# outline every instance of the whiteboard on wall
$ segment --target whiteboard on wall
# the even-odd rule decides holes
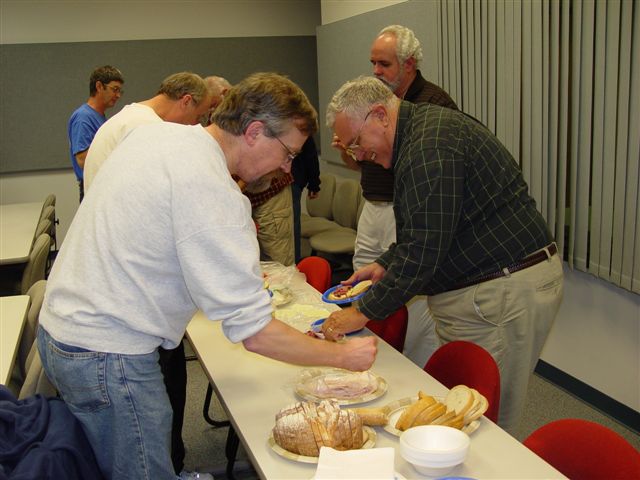
[[[317,83],[316,40],[314,36],[288,36],[284,37],[258,37],[57,43],[0,45],[0,174],[18,172],[71,168],[67,131],[67,122],[72,112],[88,99],[89,93],[89,75],[94,68],[106,64],[114,65],[123,72],[125,93],[116,106],[106,112],[108,117],[116,113],[126,104],[147,99],[155,94],[162,80],[170,74],[182,71],[191,71],[204,76],[220,74],[233,83],[256,71],[274,71],[286,75],[301,86],[314,106],[318,106]]]

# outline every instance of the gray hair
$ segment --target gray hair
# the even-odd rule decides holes
[[[189,72],[182,72],[171,75],[164,79],[156,95],[163,94],[174,100],[179,100],[186,95],[190,95],[196,104],[199,104],[208,97],[208,87],[204,80],[197,74]]]
[[[210,95],[216,97],[220,97],[224,95],[232,86],[225,78],[218,76],[209,76],[204,79],[208,86]]]
[[[335,117],[338,113],[343,112],[350,118],[354,118],[358,116],[365,116],[373,104],[382,104],[389,107],[395,98],[394,94],[382,81],[375,77],[369,76],[360,76],[343,84],[336,92],[333,96],[327,108],[326,119],[326,123],[329,128],[332,128],[335,122]]]
[[[400,25],[391,25],[384,28],[379,32],[378,36],[385,34],[391,34],[395,36],[396,40],[396,54],[398,61],[402,64],[408,59],[412,57],[416,60],[416,67],[418,66],[423,57],[422,50],[420,43],[411,29]]]
[[[212,115],[212,122],[222,129],[234,135],[240,135],[245,132],[250,123],[254,121],[260,121],[264,123],[266,130],[265,135],[272,137],[282,135],[292,122],[298,130],[306,135],[313,135],[317,130],[317,113],[300,87],[284,76],[269,72],[260,72],[251,75],[232,87],[226,95],[224,100]]]

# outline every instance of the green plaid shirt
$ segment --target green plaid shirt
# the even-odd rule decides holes
[[[509,152],[486,127],[461,112],[429,104],[413,104],[402,101],[400,106],[394,146],[393,163],[395,181],[394,211],[396,219],[397,242],[375,262],[386,268],[387,274],[361,299],[359,308],[368,318],[384,319],[417,294],[435,295],[453,289],[459,284],[499,270],[546,246],[553,241],[542,215],[536,209],[534,199],[528,195],[528,188],[515,161]]]

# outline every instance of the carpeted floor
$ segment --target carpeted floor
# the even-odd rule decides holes
[[[215,429],[205,422],[202,411],[207,384],[207,378],[196,360],[188,362],[188,381],[187,404],[183,434],[187,452],[185,461],[187,468],[194,470],[212,472],[217,480],[228,479],[225,473],[226,461],[224,449],[228,428]],[[563,418],[580,418],[593,421],[606,426],[619,433],[631,443],[636,449],[640,450],[640,435],[625,427],[535,374],[530,383],[525,413],[516,436],[521,441],[537,428],[553,420]],[[234,471],[234,477],[239,480],[250,480],[259,478],[247,460],[246,455],[241,446]],[[214,397],[210,414],[217,419],[225,418],[222,409]],[[191,351],[187,343],[187,352]]]

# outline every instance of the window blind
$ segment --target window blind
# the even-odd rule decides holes
[[[629,0],[471,0],[444,0],[438,4],[438,41],[439,82],[451,95],[461,109],[477,118],[490,128],[511,152],[521,168],[530,190],[556,239],[560,250],[571,267],[589,273],[640,294],[640,170],[640,3]]]

